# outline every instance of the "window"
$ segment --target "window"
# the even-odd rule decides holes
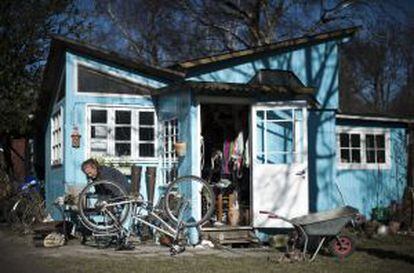
[[[62,109],[59,109],[57,112],[52,115],[51,124],[51,164],[53,165],[57,165],[62,164],[63,158],[63,140],[62,123],[63,125]]]
[[[389,142],[389,132],[386,130],[374,128],[348,128],[340,127],[338,135],[339,157],[339,167],[344,168],[357,168],[362,169],[385,168],[390,168],[390,162],[389,158],[390,154],[388,147],[390,147]]]
[[[257,110],[256,115],[257,150],[257,154],[256,158],[260,164],[290,164],[300,162],[302,162],[301,151],[303,150],[301,146],[302,128],[302,109],[284,109],[276,110],[270,109],[268,110]]]
[[[83,65],[78,65],[78,92],[85,93],[90,92],[94,93],[117,94],[129,94],[150,95],[150,89],[143,85],[118,77],[112,75]]]
[[[119,158],[124,157],[133,159],[146,158],[155,158],[155,147],[156,143],[155,134],[156,123],[154,110],[150,109],[123,108],[109,107],[91,107],[89,111],[90,119],[89,117],[90,139],[89,137],[90,153],[91,156],[98,156]]]
[[[178,119],[172,119],[170,120],[164,121],[163,126],[163,167],[163,181],[166,183],[172,182],[176,178],[177,174],[177,167],[178,161],[174,145],[177,141],[178,137]]]

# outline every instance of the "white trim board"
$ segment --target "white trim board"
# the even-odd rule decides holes
[[[414,119],[395,118],[389,117],[371,117],[359,115],[352,115],[342,114],[338,114],[335,116],[339,119],[359,120],[368,121],[390,122],[405,123],[414,123]]]

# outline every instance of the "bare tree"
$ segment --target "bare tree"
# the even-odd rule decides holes
[[[403,26],[396,24],[395,26],[375,32],[376,40],[356,40],[346,46],[343,51],[343,56],[341,82],[343,108],[355,112],[367,111],[372,112],[388,113],[396,109],[393,105],[401,92],[409,86],[413,76],[412,71],[412,45],[407,40],[408,35],[401,35],[401,30]],[[358,107],[354,100],[361,101],[364,107]]]
[[[372,5],[361,0],[313,1],[299,0],[295,1],[291,0],[230,0],[215,2],[217,1],[203,0],[198,1],[188,0],[179,0],[178,3],[182,10],[196,22],[202,26],[209,29],[211,34],[221,38],[224,49],[231,50],[254,46],[259,46],[271,43],[284,38],[289,38],[303,34],[310,34],[334,27],[354,24],[356,18]]]

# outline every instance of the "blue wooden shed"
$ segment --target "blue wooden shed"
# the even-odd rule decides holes
[[[192,174],[231,183],[230,189],[219,192],[224,207],[216,218],[224,224],[266,232],[269,228],[286,227],[285,223],[267,220],[258,210],[272,210],[288,218],[340,206],[344,203],[356,207],[369,217],[373,208],[387,205],[393,200],[400,200],[407,181],[407,124],[412,121],[396,118],[346,114],[339,110],[339,47],[356,32],[355,27],[336,31],[292,39],[264,46],[181,62],[169,68],[154,67],[139,63],[110,52],[60,37],[53,37],[43,84],[42,102],[44,106],[39,114],[43,121],[43,127],[39,132],[44,142],[44,163],[47,204],[51,204],[56,197],[85,185],[86,179],[80,169],[81,163],[88,158],[94,157],[116,166],[129,175],[130,165],[157,167],[156,199],[164,187],[176,176]],[[186,149],[184,156],[177,157],[174,148],[176,142],[185,143]],[[221,158],[218,178],[210,174],[218,168],[213,162],[217,157]],[[72,135],[80,135],[80,146],[72,145]],[[146,196],[146,187],[141,187],[142,194]]]

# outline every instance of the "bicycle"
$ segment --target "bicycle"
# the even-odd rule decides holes
[[[85,227],[92,231],[93,235],[112,238],[116,238],[123,243],[127,243],[127,239],[133,230],[138,228],[139,225],[146,226],[167,236],[171,239],[170,248],[170,253],[174,255],[184,251],[186,242],[185,233],[188,228],[198,228],[204,223],[209,220],[215,208],[215,196],[209,184],[204,180],[195,176],[185,176],[177,179],[168,185],[165,193],[158,204],[154,206],[151,202],[145,200],[139,195],[127,195],[124,189],[118,185],[110,181],[96,181],[89,184],[80,192],[78,205],[80,218]],[[96,189],[101,187],[109,188],[110,192],[101,192],[97,194]]]
[[[19,187],[16,195],[12,197],[10,202],[10,206],[8,210],[7,221],[13,230],[18,230],[22,229],[24,233],[30,231],[32,225],[43,220],[45,216],[45,203],[40,192],[41,182],[32,177],[29,179]]]

